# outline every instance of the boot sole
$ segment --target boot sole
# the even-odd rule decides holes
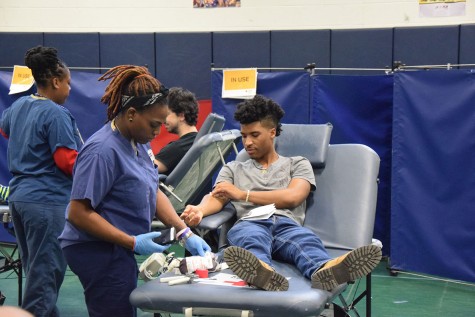
[[[288,281],[285,277],[278,273],[265,267],[254,254],[242,248],[234,246],[230,246],[224,252],[224,260],[232,271],[240,278],[249,284],[268,291],[287,291],[289,286]]]
[[[330,290],[344,283],[356,280],[370,273],[380,262],[382,255],[381,248],[374,245],[368,245],[354,250],[349,253],[343,261],[336,265],[326,269],[322,269],[312,274],[311,279],[313,288],[328,290]]]

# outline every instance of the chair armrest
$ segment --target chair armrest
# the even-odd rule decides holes
[[[204,217],[200,223],[197,227],[197,229],[208,230],[212,230],[216,229],[220,226],[232,220],[234,223],[236,215],[236,211],[234,207],[231,203],[228,203],[220,212]]]
[[[227,238],[227,234],[230,229],[236,221],[236,211],[234,207],[231,203],[226,204],[221,211],[217,213],[203,218],[201,222],[195,229],[199,232],[201,236],[210,231],[214,231],[218,232],[218,241],[217,249],[218,251],[223,249],[228,245]]]

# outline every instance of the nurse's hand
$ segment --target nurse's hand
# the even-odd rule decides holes
[[[205,256],[205,253],[211,251],[211,249],[209,245],[200,237],[194,234],[187,238],[185,243],[185,247],[192,255],[196,255]]]
[[[161,235],[161,232],[151,232],[135,236],[134,237],[134,246],[133,251],[141,255],[148,255],[154,253],[161,253],[170,247],[170,245],[161,245],[154,242],[153,240]]]

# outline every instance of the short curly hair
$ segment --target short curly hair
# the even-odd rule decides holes
[[[234,114],[234,118],[241,124],[247,124],[259,121],[264,125],[269,127],[276,128],[276,136],[279,136],[282,130],[282,126],[280,122],[285,113],[281,106],[274,101],[261,95],[257,95],[253,98],[242,102],[237,105],[237,110]]]
[[[191,126],[195,126],[197,124],[198,116],[199,109],[197,100],[194,94],[190,91],[186,89],[179,87],[174,87],[170,89],[168,96],[168,103],[169,109],[177,115],[183,113],[186,123]]]

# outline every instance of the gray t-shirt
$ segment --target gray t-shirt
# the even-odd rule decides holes
[[[311,185],[311,191],[315,190],[316,186],[315,179],[312,167],[308,159],[300,156],[294,157],[287,157],[279,156],[278,160],[271,164],[267,169],[263,169],[261,165],[252,159],[242,162],[233,161],[222,167],[215,184],[225,181],[233,184],[240,189],[246,191],[268,191],[287,188],[293,178],[298,178],[307,180]],[[306,205],[306,200],[302,204],[292,209],[277,209],[275,214],[285,216],[290,218],[302,225],[305,217]],[[253,203],[242,201],[231,201],[236,209],[238,220],[254,208],[259,207]]]

